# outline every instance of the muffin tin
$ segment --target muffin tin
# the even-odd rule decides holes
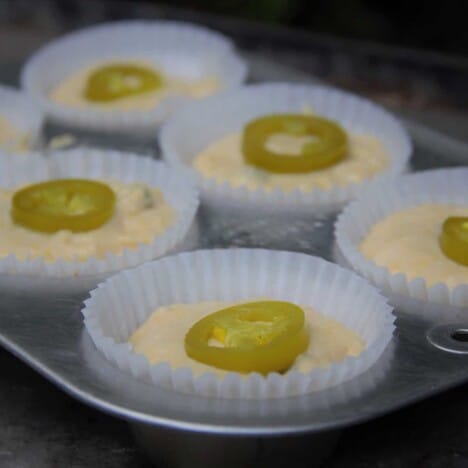
[[[432,320],[397,309],[396,333],[392,342],[376,365],[355,379],[326,391],[290,398],[257,401],[253,400],[217,399],[184,394],[160,388],[155,392],[152,386],[132,379],[109,363],[96,350],[84,328],[80,311],[88,292],[58,293],[52,295],[40,283],[33,291],[29,285],[7,280],[0,274],[0,343],[14,354],[70,395],[98,409],[128,421],[141,445],[159,466],[220,466],[271,466],[315,466],[332,447],[341,428],[371,419],[432,395],[468,380],[468,343],[453,339],[467,332],[468,322],[441,325]],[[180,249],[224,247],[256,247],[298,251],[320,256],[331,261],[334,257],[333,226],[336,216],[291,213],[271,214],[262,218],[248,215],[240,210],[202,207],[196,218],[196,231]],[[406,123],[413,137],[415,151],[411,163],[414,170],[467,164],[468,148],[412,123]],[[106,145],[110,140],[95,140],[96,144]],[[49,128],[50,134],[58,131],[53,128]],[[87,143],[94,137],[86,135]]]

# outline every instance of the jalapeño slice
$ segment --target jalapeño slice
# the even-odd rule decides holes
[[[161,87],[163,82],[162,77],[153,69],[139,65],[125,64],[113,64],[100,67],[93,72],[89,77],[87,81],[84,94],[86,99],[93,102],[108,102],[131,96],[153,91]]]
[[[248,123],[244,129],[242,141],[242,152],[247,163],[274,173],[304,173],[325,168],[337,163],[346,156],[348,149],[348,140],[346,132],[335,122],[322,118],[298,114],[274,114],[259,118]],[[313,136],[314,141],[303,144],[300,155],[290,154],[279,154],[266,148],[266,144],[269,137],[279,133],[284,133],[296,136]]]
[[[442,231],[439,238],[439,243],[443,253],[450,259],[457,263],[468,267],[468,217],[448,217],[445,221],[442,227]]]
[[[258,372],[262,374],[285,371],[292,365],[296,357],[308,347],[309,337],[305,326],[304,311],[299,307],[291,303],[279,301],[259,301],[235,305],[215,312],[203,318],[193,325],[186,335],[185,340],[185,349],[188,356],[195,360],[221,369],[243,373]],[[212,345],[212,340],[218,342],[218,346]]]
[[[69,230],[73,232],[81,232],[95,229],[106,223],[113,215],[116,199],[115,194],[109,186],[103,183],[91,180],[81,179],[57,179],[28,186],[18,191],[13,195],[11,211],[12,218],[15,223],[35,231],[51,233],[61,230]]]

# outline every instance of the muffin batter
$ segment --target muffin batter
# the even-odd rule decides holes
[[[315,189],[330,190],[335,187],[356,183],[369,179],[386,169],[389,163],[387,154],[381,142],[377,139],[369,135],[349,135],[349,153],[345,159],[334,165],[323,169],[306,173],[290,174],[279,174],[260,169],[246,163],[241,149],[242,133],[232,133],[211,144],[196,156],[193,161],[193,167],[205,177],[213,178],[220,183],[228,181],[233,187],[243,186],[250,190],[263,189],[269,191],[280,189],[286,192],[298,189],[304,191],[311,191]],[[304,143],[311,141],[311,137],[304,136],[298,137],[287,134],[274,134],[268,140],[266,146],[270,151],[281,153],[299,154]]]
[[[149,61],[141,60],[115,60],[92,65],[76,72],[58,84],[49,94],[49,98],[59,104],[80,109],[91,108],[113,111],[117,110],[124,111],[149,111],[156,107],[162,99],[170,97],[178,97],[201,98],[209,95],[217,91],[219,86],[215,77],[208,77],[190,80],[171,76],[163,76],[164,83],[161,88],[153,91],[126,97],[107,102],[94,102],[87,100],[84,96],[84,92],[88,78],[96,69],[106,65],[123,62],[134,65],[157,69],[158,73],[162,73],[155,64]]]
[[[468,283],[468,268],[451,260],[445,256],[439,245],[439,238],[444,221],[451,216],[468,216],[468,206],[460,206],[437,204],[428,204],[407,209],[393,214],[375,224],[361,244],[360,250],[366,259],[372,260],[378,265],[387,268],[391,274],[404,273],[409,281],[420,277],[424,278],[429,287],[438,283],[445,283],[449,288],[453,288],[462,283]]]
[[[29,139],[27,134],[14,126],[4,117],[0,114],[0,150],[4,150],[12,152],[26,152],[28,149]]]
[[[191,359],[186,355],[184,347],[184,339],[185,335],[192,325],[203,317],[233,304],[220,302],[203,302],[196,304],[176,304],[158,308],[133,334],[129,340],[135,352],[143,354],[149,359],[150,363],[169,362],[173,368],[184,367],[190,367],[196,376],[208,372],[212,372],[219,376],[225,375],[226,371],[212,367]],[[333,362],[341,361],[348,356],[357,356],[363,351],[365,343],[359,336],[336,321],[320,314],[311,307],[303,307],[310,338],[308,349],[303,354],[299,355],[291,368],[303,372],[308,372],[315,368],[327,366]]]
[[[98,228],[87,232],[76,233],[66,230],[62,230],[52,234],[38,232],[16,225],[12,220],[10,214],[11,200],[15,190],[0,190],[0,258],[13,254],[20,260],[42,257],[45,261],[52,262],[59,260],[74,261],[87,261],[90,257],[103,258],[108,254],[121,255],[124,249],[132,249],[142,244],[150,244],[157,235],[161,234],[175,222],[176,214],[173,208],[165,202],[162,193],[157,189],[148,187],[143,184],[129,184],[113,181],[104,181],[112,188],[116,196],[115,212],[109,222]]]

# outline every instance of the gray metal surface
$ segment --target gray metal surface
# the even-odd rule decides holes
[[[398,311],[397,332],[391,345],[377,365],[364,374],[345,384],[327,391],[293,398],[265,401],[222,400],[180,394],[136,381],[112,366],[96,351],[83,327],[80,309],[85,293],[64,293],[60,280],[55,283],[53,292],[39,283],[34,288],[22,282],[9,281],[1,292],[0,315],[0,343],[69,394],[94,407],[130,421],[166,428],[220,435],[264,436],[295,435],[336,429],[372,418],[449,388],[468,380],[468,355],[447,352],[433,345],[427,336],[434,324]],[[260,217],[245,216],[244,213],[203,208],[197,218],[198,235],[195,240],[199,247],[251,246],[300,251],[332,259],[332,232],[334,216],[323,217],[295,214]],[[416,151],[411,164],[415,169],[459,164],[462,154],[439,153],[439,145],[425,146],[423,141],[416,140]],[[457,324],[457,328],[468,327],[468,324]]]

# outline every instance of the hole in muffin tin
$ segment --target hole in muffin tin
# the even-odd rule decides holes
[[[464,343],[468,343],[468,329],[457,329],[459,330],[455,330],[451,335],[451,338],[456,341],[462,342]]]
[[[428,341],[434,346],[444,351],[459,354],[468,354],[468,326],[465,324],[448,324],[444,325],[439,325],[432,328],[428,331],[427,336]]]

